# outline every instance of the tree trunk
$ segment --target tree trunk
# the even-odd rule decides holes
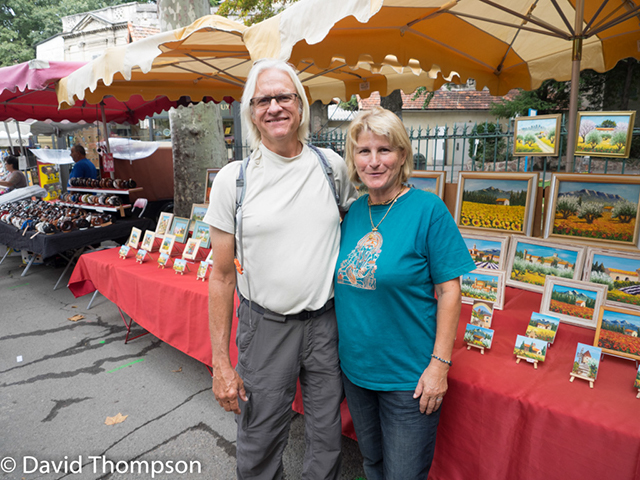
[[[221,111],[218,105],[199,103],[185,107],[172,108],[169,113],[174,171],[174,215],[188,218],[193,203],[202,203],[204,199],[206,171],[209,168],[219,168],[227,164],[227,155],[222,126]],[[211,12],[208,0],[158,0],[158,11],[162,32],[186,26],[201,17]]]
[[[311,135],[319,134],[328,124],[328,107],[319,100],[310,105],[310,131]]]
[[[400,90],[394,90],[391,94],[385,97],[381,97],[380,102],[380,106],[393,112],[402,120],[402,114],[403,102],[401,92]]]

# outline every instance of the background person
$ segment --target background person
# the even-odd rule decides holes
[[[241,114],[253,150],[245,171],[246,190],[241,210],[242,233],[235,227],[236,205],[236,180],[243,162],[233,162],[220,170],[213,183],[208,210],[203,220],[211,226],[213,265],[209,283],[209,308],[213,374],[212,390],[222,408],[237,413],[237,475],[239,479],[281,479],[283,470],[282,454],[287,443],[296,383],[300,379],[305,413],[306,446],[302,479],[339,479],[341,458],[341,425],[340,408],[343,392],[337,349],[337,329],[333,304],[333,272],[338,253],[340,233],[340,211],[345,211],[356,197],[355,189],[349,180],[345,163],[337,154],[323,148],[321,152],[334,171],[337,201],[320,163],[320,155],[305,143],[309,128],[309,105],[302,86],[292,68],[280,60],[263,60],[255,63],[247,79],[241,105]],[[238,361],[235,371],[228,355],[236,279],[241,298],[237,331]],[[241,252],[241,273],[236,278],[235,250]]]
[[[8,155],[4,160],[5,167],[8,173],[4,180],[0,181],[0,186],[7,188],[6,192],[21,188],[27,187],[27,181],[25,176],[19,169],[19,162],[18,158],[12,155]]]
[[[441,403],[447,391],[447,378],[461,305],[459,276],[476,268],[446,206],[436,195],[404,186],[412,171],[412,147],[403,124],[395,114],[380,107],[358,116],[350,125],[346,145],[346,161],[351,179],[367,186],[369,192],[354,203],[343,221],[340,253],[336,267],[336,311],[339,328],[339,351],[346,396],[363,458],[367,480],[393,480],[426,479],[432,461]]]
[[[71,148],[70,155],[75,163],[69,175],[69,178],[83,178],[98,179],[98,171],[91,161],[86,158],[86,152],[83,146],[78,144]]]

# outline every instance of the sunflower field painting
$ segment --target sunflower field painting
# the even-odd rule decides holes
[[[494,178],[466,178],[461,186],[462,192],[458,199],[461,204],[459,212],[459,227],[465,227],[495,230],[512,233],[527,233],[527,219],[530,208],[530,194],[531,182],[527,180],[498,179],[494,174]]]

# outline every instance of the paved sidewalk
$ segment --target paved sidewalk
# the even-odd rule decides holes
[[[76,299],[63,284],[68,280],[69,273],[55,292],[53,287],[63,268],[33,265],[26,277],[20,277],[23,267],[21,257],[6,258],[0,269],[0,479],[14,480],[47,479],[92,479],[145,480],[149,478],[235,480],[235,425],[232,414],[224,412],[213,399],[210,376],[203,365],[149,334],[124,345],[125,329],[115,306],[99,294],[90,311],[86,309],[90,295]],[[292,413],[294,420],[285,457],[285,479],[300,479],[304,447],[303,417]],[[343,480],[363,477],[360,454],[356,442],[343,437]],[[118,414],[127,416],[123,423],[107,426],[105,420]],[[77,314],[85,316],[75,323],[67,319]],[[11,460],[17,460],[16,468],[10,474]]]

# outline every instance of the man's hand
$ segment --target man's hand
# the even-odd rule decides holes
[[[227,411],[232,411],[237,414],[241,413],[238,400],[238,396],[244,401],[248,400],[246,394],[243,381],[235,370],[229,365],[222,367],[218,366],[214,366],[213,370],[212,385],[212,389],[216,399],[220,405]]]

